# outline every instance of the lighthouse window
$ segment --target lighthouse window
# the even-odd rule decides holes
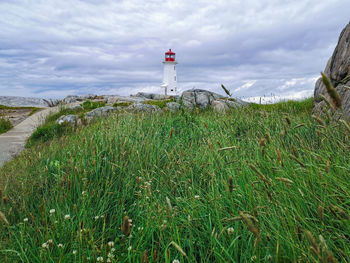
[[[174,69],[175,71],[175,67],[174,65]]]
[[[174,80],[176,81],[176,76],[174,76]]]

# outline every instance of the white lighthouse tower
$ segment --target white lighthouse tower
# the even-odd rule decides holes
[[[176,66],[177,62],[175,60],[175,54],[170,48],[169,51],[165,53],[165,61],[163,61],[164,66],[163,79],[161,86],[165,91],[165,95],[177,95],[177,81]]]

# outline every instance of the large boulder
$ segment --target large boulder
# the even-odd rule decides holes
[[[330,79],[333,85],[339,94],[342,100],[342,104],[344,111],[345,115],[350,118],[350,56],[350,22],[343,30],[340,35],[337,46],[336,47],[331,58],[329,60],[324,71],[324,72]],[[315,103],[313,113],[318,114],[322,113],[325,109],[326,105],[322,100],[321,95],[322,95],[329,99],[325,86],[320,77],[317,81],[315,85],[314,95]]]
[[[211,105],[214,111],[222,113],[227,111],[229,108],[227,104],[226,105],[225,101],[224,101],[217,100],[213,101]]]
[[[228,98],[216,93],[209,91],[201,89],[194,89],[188,90],[183,92],[181,98],[182,102],[185,107],[189,109],[193,109],[197,107],[204,109],[210,106],[215,110],[219,111],[223,111],[229,108],[237,108],[250,103],[248,103],[243,101],[239,99]],[[215,104],[215,108],[214,105],[212,105]]]
[[[91,121],[96,118],[101,117],[105,117],[112,113],[113,112],[119,110],[115,107],[110,106],[107,106],[103,107],[97,108],[85,114],[85,118],[86,118],[88,122]]]
[[[56,122],[60,125],[64,124],[65,123],[72,125],[74,125],[78,123],[79,117],[76,115],[64,115],[58,118]]]
[[[107,104],[111,104],[113,105],[115,103],[124,102],[139,103],[143,101],[148,100],[146,98],[142,97],[124,96],[112,95],[108,95],[104,97],[107,99]]]
[[[179,103],[175,102],[168,102],[167,104],[166,102],[166,107],[169,111],[174,113],[178,111],[179,109],[180,111],[181,105]]]

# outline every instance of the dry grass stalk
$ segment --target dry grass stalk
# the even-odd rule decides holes
[[[349,123],[345,120],[341,119],[340,121],[346,128],[350,133],[350,127]]]
[[[333,104],[330,103],[330,102],[324,95],[320,94],[320,97],[333,112],[335,108],[334,108]]]
[[[121,230],[124,235],[127,236],[130,234],[131,230],[131,226],[132,226],[131,224],[128,216],[125,216],[121,227]]]
[[[342,104],[340,97],[338,93],[333,86],[329,78],[322,72],[321,73],[322,77],[322,81],[324,84],[326,88],[326,90],[332,101],[332,102],[336,108],[341,108]]]
[[[258,174],[261,179],[267,184],[271,183],[270,182],[256,167],[252,164],[249,164],[249,167]]]
[[[291,122],[289,118],[287,117],[285,117],[285,119],[288,125],[291,125]]]
[[[293,155],[290,154],[289,156],[298,163],[304,168],[306,168],[306,165],[299,160],[298,158]]]
[[[296,155],[297,159],[299,156],[297,151],[294,145],[292,145],[292,151],[295,157]]]
[[[259,238],[259,230],[248,217],[248,216],[241,211],[239,211],[239,214],[246,226],[247,226],[248,230],[254,234],[256,238]]]
[[[147,250],[145,250],[142,256],[141,261],[143,263],[148,263]]]
[[[265,141],[262,137],[259,141],[259,146],[262,147],[266,146]]]
[[[231,177],[228,178],[229,192],[232,193],[233,191],[233,187],[234,189],[233,182],[233,178]]]
[[[187,255],[179,245],[173,241],[171,241],[171,244],[177,249],[179,253],[186,257],[187,257]]]
[[[271,143],[271,139],[269,134],[268,133],[264,133],[266,134],[264,135],[267,142],[268,143],[270,144]]]
[[[0,211],[0,222],[1,220],[4,224],[9,225],[9,223],[5,215]]]
[[[170,211],[174,210],[173,209],[169,198],[167,197],[166,196],[166,201]]]
[[[219,151],[228,150],[238,148],[235,146],[231,146],[229,147],[224,147],[217,150]]]
[[[318,214],[321,220],[324,221],[324,215],[323,210],[324,210],[322,206],[318,206]]]
[[[221,86],[222,88],[228,96],[231,97],[230,91],[227,89],[226,88],[222,83]]]
[[[310,231],[306,230],[305,232],[308,238],[312,245],[312,249],[313,248],[315,253],[318,255],[320,255],[320,250],[319,246],[317,242]]]
[[[287,184],[292,184],[293,182],[293,181],[287,178],[279,177],[274,178],[279,181],[283,182]]]
[[[277,154],[277,158],[280,165],[281,166],[283,167],[284,166],[282,161],[281,156],[279,149],[276,150]]]

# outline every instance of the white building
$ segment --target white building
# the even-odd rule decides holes
[[[162,89],[163,87],[166,95],[177,95],[177,81],[176,66],[177,62],[175,60],[175,53],[170,50],[172,49],[169,49],[169,51],[165,53],[165,61],[163,61],[164,67],[163,77],[163,81],[161,85]]]

